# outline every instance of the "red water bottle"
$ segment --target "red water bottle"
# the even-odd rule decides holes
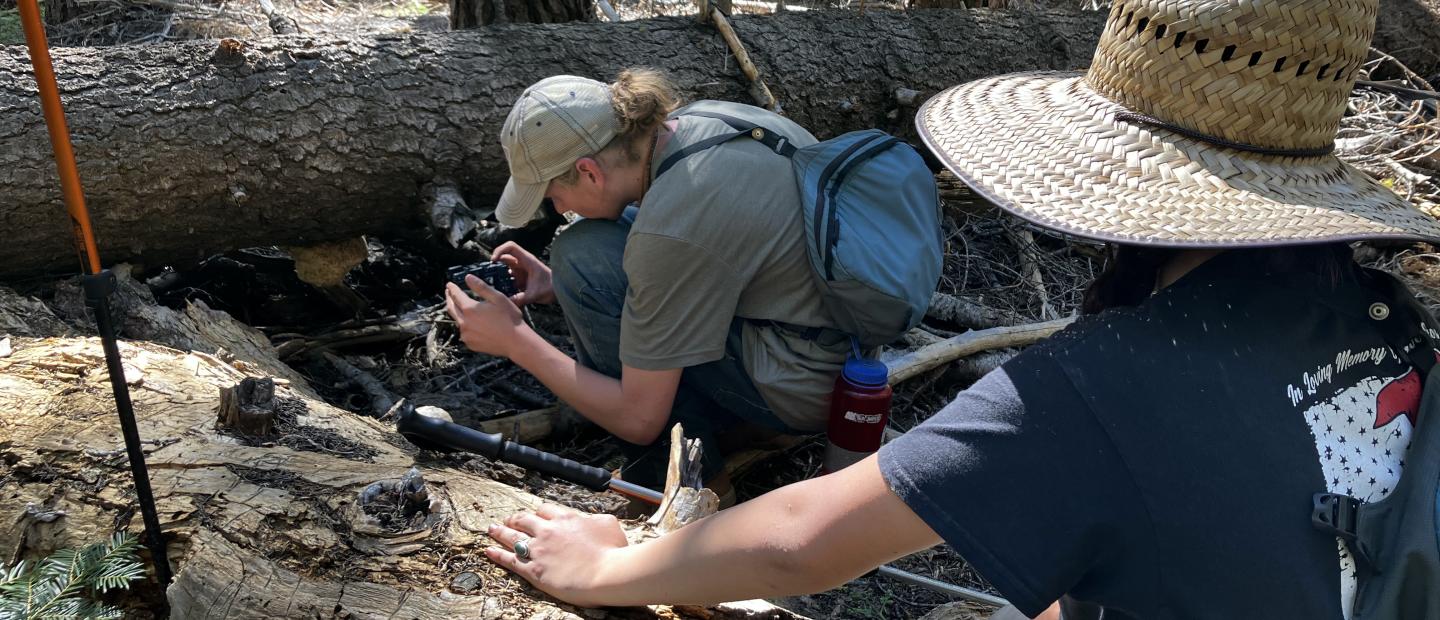
[[[878,360],[859,358],[851,356],[846,362],[833,390],[827,429],[827,442],[822,474],[837,471],[863,459],[877,451],[881,445],[891,406],[892,391],[888,384],[888,368]]]

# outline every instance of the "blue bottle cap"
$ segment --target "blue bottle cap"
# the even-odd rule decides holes
[[[847,381],[858,386],[871,387],[882,387],[888,383],[888,369],[885,364],[877,360],[849,357],[846,361],[843,368],[843,375]]]

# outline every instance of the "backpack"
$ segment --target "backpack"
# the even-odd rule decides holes
[[[803,148],[794,147],[782,134],[726,114],[694,110],[683,115],[721,120],[735,130],[687,146],[663,161],[655,174],[657,178],[687,156],[739,138],[750,138],[789,158],[800,193],[807,250],[812,274],[821,288],[823,304],[842,330],[867,349],[894,341],[923,319],[941,272],[943,251],[938,190],[931,171],[912,146],[880,130],[856,131]],[[819,330],[810,329],[811,338]]]
[[[1433,339],[1423,332],[1421,342],[1409,352],[1411,363],[1424,378],[1417,420],[1399,482],[1391,493],[1377,502],[1365,502],[1342,494],[1318,493],[1313,496],[1312,526],[1344,539],[1356,561],[1357,585],[1351,620],[1433,620],[1440,617],[1440,373],[1434,372],[1436,364]],[[1387,274],[1370,272],[1394,302],[1394,310],[1381,320],[1381,327],[1391,348],[1403,355],[1414,325],[1422,321],[1428,328],[1434,321],[1402,284]],[[1372,319],[1382,309],[1372,305]]]

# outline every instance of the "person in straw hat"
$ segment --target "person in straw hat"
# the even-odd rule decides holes
[[[447,307],[470,349],[513,359],[583,415],[627,443],[626,480],[661,486],[668,461],[668,429],[682,422],[687,436],[705,442],[704,475],[725,501],[728,487],[718,446],[721,433],[744,427],[743,437],[816,432],[825,428],[829,392],[850,347],[823,304],[808,264],[797,188],[790,166],[756,140],[735,140],[702,150],[705,144],[735,131],[721,120],[686,115],[691,112],[720,113],[773,129],[798,148],[817,142],[798,124],[761,108],[729,102],[699,101],[680,109],[674,86],[657,70],[630,69],[611,84],[576,76],[552,76],[527,88],[508,115],[501,136],[512,175],[495,213],[503,225],[525,225],[548,197],[558,211],[584,217],[554,239],[549,265],[512,242],[496,248],[492,257],[509,265],[523,290],[509,301],[476,279],[468,283],[487,303],[475,302],[454,284],[447,288]],[[556,301],[563,307],[579,360],[571,359],[525,325],[516,306]],[[677,162],[661,177],[656,171],[666,161]]]
[[[1045,343],[1031,347],[957,396],[948,407],[868,459],[841,471],[785,487],[653,541],[629,546],[614,520],[547,505],[492,527],[489,557],[557,597],[582,605],[713,602],[819,591],[839,585],[884,562],[947,542],[1024,615],[1076,618],[1346,618],[1355,593],[1355,564],[1344,542],[1310,524],[1312,494],[1329,491],[1369,501],[1387,496],[1398,480],[1417,413],[1420,382],[1407,354],[1422,345],[1425,318],[1401,286],[1352,262],[1347,240],[1440,238],[1440,225],[1330,153],[1333,138],[1372,35],[1377,0],[1127,0],[1114,5],[1088,72],[1012,74],[959,85],[932,97],[917,114],[921,136],[945,166],[1004,209],[1046,228],[1118,244],[1113,260],[1087,291],[1083,318]],[[510,551],[523,540],[525,562]]]

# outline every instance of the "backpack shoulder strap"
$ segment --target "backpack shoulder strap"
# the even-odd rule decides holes
[[[683,148],[664,160],[654,174],[658,178],[684,158],[734,139],[748,136],[779,154],[790,158],[798,149],[780,134],[758,125],[724,114],[699,111],[685,114],[680,117],[700,117],[720,120],[736,131],[714,136]]]
[[[1419,302],[1411,291],[1396,276],[1382,271],[1365,268],[1362,277],[1366,287],[1380,294],[1389,303],[1377,302],[1370,305],[1369,312],[1370,318],[1378,322],[1380,331],[1388,344],[1398,355],[1405,356],[1419,374],[1422,387],[1429,385],[1427,379],[1436,365],[1436,344],[1429,331],[1435,328],[1436,320]],[[1337,493],[1315,493],[1312,498],[1312,526],[1345,539],[1357,561],[1367,571],[1373,568],[1375,550],[1369,548],[1358,538],[1360,521],[1365,503],[1356,498]],[[1416,432],[1418,437],[1419,427],[1433,426],[1439,422],[1429,420],[1432,415],[1420,416]],[[1420,342],[1407,351],[1406,347],[1414,340],[1414,330],[1420,325]]]

